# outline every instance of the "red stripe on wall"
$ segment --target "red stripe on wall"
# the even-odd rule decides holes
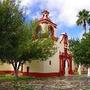
[[[28,72],[23,72],[24,77],[25,76],[29,76],[38,77],[48,77],[59,76],[59,73],[57,72],[45,73],[32,72],[26,73]]]
[[[49,77],[60,76],[59,72],[54,72],[44,73],[32,72],[27,73],[29,72],[22,72],[22,75],[25,76],[40,77]],[[0,71],[0,75],[5,74],[12,74],[13,76],[14,72],[15,71]],[[20,71],[19,73],[21,73]]]
[[[0,75],[5,74],[12,74],[13,76],[14,72],[15,71],[11,71],[9,70],[7,71],[0,71]],[[20,71],[17,73],[22,73]]]
[[[13,71],[0,71],[0,74],[13,74],[15,72]]]

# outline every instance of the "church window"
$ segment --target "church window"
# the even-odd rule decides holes
[[[51,65],[51,61],[49,61],[49,65]]]

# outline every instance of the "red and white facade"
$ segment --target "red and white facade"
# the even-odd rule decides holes
[[[38,21],[39,25],[37,28],[38,35],[39,33],[39,29],[41,30],[40,33],[45,34],[43,33],[48,32],[47,35],[48,33],[49,37],[51,37],[55,44],[57,48],[57,52],[54,54],[56,55],[54,55],[47,60],[43,61],[35,60],[30,63],[27,62],[27,63],[23,65],[22,71],[21,71],[23,75],[28,75],[38,77],[44,77],[59,76],[63,76],[65,75],[65,71],[66,63],[67,61],[67,67],[68,75],[74,74],[73,73],[74,67],[72,59],[72,56],[68,50],[69,46],[68,39],[68,37],[66,33],[61,34],[59,38],[57,38],[55,37],[56,27],[57,25],[50,20],[49,16],[49,12],[46,10],[45,9],[42,13],[42,16],[40,20]],[[3,71],[3,72],[6,71],[4,72],[10,73],[10,71],[13,72],[13,70],[12,66],[7,64],[7,65],[2,64],[1,66],[0,64],[0,72]],[[8,68],[5,67],[7,66]]]
[[[73,73],[73,71],[74,67],[72,67],[73,63],[72,58],[72,56],[68,50],[69,46],[68,39],[68,37],[66,33],[61,34],[59,38],[57,38],[55,37],[56,27],[57,25],[50,20],[49,16],[49,12],[46,10],[45,9],[42,13],[42,16],[40,20],[38,21],[40,26],[39,25],[39,29],[41,26],[42,34],[46,32],[46,31],[50,32],[50,34],[49,32],[50,36],[54,42],[57,48],[57,52],[54,54],[56,55],[54,55],[47,60],[45,61],[39,61],[37,60],[33,61],[29,64],[24,65],[24,71],[23,69],[24,74],[33,76],[38,77],[45,77],[50,76],[48,77],[53,76],[64,76],[65,74],[65,63],[67,60],[68,68],[68,75],[74,74]],[[28,71],[27,69],[26,67],[28,67]],[[38,30],[37,30],[38,32],[40,31]]]

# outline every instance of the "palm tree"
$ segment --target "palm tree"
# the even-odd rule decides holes
[[[79,11],[78,16],[78,18],[76,22],[77,25],[82,25],[85,31],[86,34],[87,25],[90,24],[90,15],[89,11],[88,11],[85,9],[81,10],[83,11]]]

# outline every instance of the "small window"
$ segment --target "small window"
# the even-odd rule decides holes
[[[49,61],[49,65],[51,65],[51,61]]]
[[[29,66],[27,66],[27,73],[29,73]]]

